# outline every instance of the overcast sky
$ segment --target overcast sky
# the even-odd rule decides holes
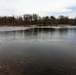
[[[76,0],[0,0],[0,15],[3,16],[7,15],[5,16],[9,15],[8,16],[15,15],[19,16],[17,15],[30,14],[35,13],[41,15],[39,16],[44,16],[49,15],[47,16],[51,15],[49,16],[53,15],[56,16],[63,15],[71,17],[76,17]]]

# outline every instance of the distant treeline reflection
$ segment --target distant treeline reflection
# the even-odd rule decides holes
[[[0,37],[5,37],[3,38],[10,37],[14,37],[15,38],[16,37],[23,38],[31,36],[35,37],[33,36],[40,36],[40,34],[49,34],[53,36],[55,34],[53,33],[59,32],[59,35],[63,35],[68,33],[69,29],[65,28],[66,29],[62,29],[48,28],[33,28],[25,30],[9,31],[6,31],[0,32]]]
[[[26,14],[22,16],[0,16],[0,23],[1,27],[3,25],[11,26],[9,25],[14,26],[23,26],[36,25],[46,25],[44,26],[49,25],[51,26],[52,25],[76,25],[76,17],[74,18],[70,18],[67,16],[60,15],[57,19],[55,16],[46,16],[42,17],[36,14]]]

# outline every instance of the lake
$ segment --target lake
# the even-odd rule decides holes
[[[56,27],[57,26],[43,26],[41,27],[0,27],[0,75],[76,75],[76,26]]]

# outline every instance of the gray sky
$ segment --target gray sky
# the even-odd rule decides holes
[[[14,15],[18,15],[16,16],[26,14],[31,14],[35,13],[41,15],[39,16],[44,16],[49,15],[47,16],[51,15],[49,16],[53,15],[56,16],[63,15],[71,17],[76,17],[76,0],[0,0],[0,15],[3,16],[7,15],[5,16],[9,15],[8,16]]]

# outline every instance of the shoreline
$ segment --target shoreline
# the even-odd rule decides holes
[[[43,24],[36,24],[32,25],[0,25],[0,27],[29,27],[42,26],[74,26],[76,25],[66,24],[56,24],[58,25],[54,24],[45,24],[47,25]]]

